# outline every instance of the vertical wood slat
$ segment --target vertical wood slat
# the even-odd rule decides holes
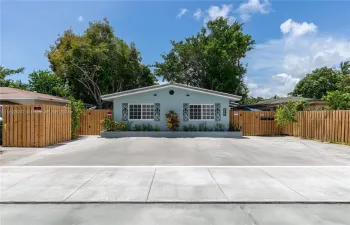
[[[42,105],[42,112],[34,112],[34,105],[6,105],[1,108],[3,108],[3,146],[20,147],[42,147],[69,140],[71,139],[70,132],[71,129],[70,124],[70,110],[68,107],[60,106],[54,106]]]
[[[314,139],[322,141],[347,143],[350,144],[350,110],[339,110],[335,111],[309,111],[297,112],[296,117],[298,123],[288,124],[284,129],[279,129],[274,121],[264,120],[260,120],[260,114],[264,114],[264,116],[274,116],[274,112],[230,111],[230,123],[236,123],[236,120],[241,122],[242,131],[244,136],[265,135],[274,135],[285,134],[310,139]],[[234,112],[238,112],[240,116],[234,116]]]

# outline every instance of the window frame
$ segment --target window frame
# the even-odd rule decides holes
[[[128,120],[135,121],[154,121],[154,116],[155,118],[154,111],[154,103],[128,103]],[[130,106],[133,105],[141,105],[141,119],[130,119]],[[153,119],[142,119],[142,115],[143,111],[142,108],[143,110],[143,105],[148,105],[153,106]]]
[[[189,113],[188,117],[189,121],[215,121],[215,104],[189,104],[188,113]],[[213,117],[214,115],[213,119],[203,119],[203,106],[205,105],[209,105],[214,107],[214,112]],[[191,119],[191,108],[190,110],[191,106],[190,108],[191,105],[201,105],[201,119]]]

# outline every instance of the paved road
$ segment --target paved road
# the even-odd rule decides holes
[[[256,205],[252,204],[237,205],[227,204],[163,204],[90,204],[76,205],[78,204],[40,205],[0,205],[0,225],[26,225],[30,224],[41,225],[76,225],[80,224],[89,225],[105,225],[109,224],[132,225],[146,225],[155,224],[178,225],[230,225],[234,224],[245,225],[331,225],[348,225],[350,220],[350,205],[268,205],[260,204]]]
[[[0,202],[7,202],[110,202],[220,202],[224,203],[231,202],[350,202],[350,167],[313,167],[309,168],[289,167],[217,168],[167,167],[116,168],[86,167],[72,168],[21,167],[17,168],[1,168],[1,189]]]
[[[103,166],[107,165],[132,166],[136,165],[147,166],[151,165],[194,166],[260,166],[265,165],[269,166],[273,165],[284,166],[299,166],[303,165],[308,166],[316,165],[323,166],[334,165],[332,166],[346,165],[350,166],[350,146],[324,143],[292,137],[249,137],[242,139],[180,138],[176,139],[162,138],[133,138],[105,139],[94,136],[85,136],[80,140],[47,148],[39,149],[27,149],[5,148],[5,153],[0,156],[0,165],[25,165],[40,166],[44,165],[48,166],[69,165],[98,165]]]

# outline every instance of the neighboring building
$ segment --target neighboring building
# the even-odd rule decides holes
[[[0,87],[0,105],[35,105],[42,104],[51,105],[64,106],[70,101],[68,100],[60,97],[28,91],[9,87]]]
[[[240,96],[184,85],[171,82],[163,85],[157,85],[110,94],[102,96],[102,100],[113,102],[113,116],[114,120],[127,122],[128,121],[133,122],[133,126],[136,124],[147,124],[158,125],[161,130],[168,130],[165,114],[172,110],[178,114],[180,123],[180,131],[186,125],[192,124],[197,126],[202,123],[206,122],[208,126],[213,126],[216,124],[224,124],[227,129],[229,128],[229,116],[230,104],[240,100]]]
[[[247,107],[261,110],[266,111],[275,111],[279,105],[288,103],[289,100],[297,101],[299,100],[303,101],[308,102],[308,105],[304,106],[303,109],[304,111],[317,110],[322,110],[328,107],[328,102],[323,100],[317,99],[306,98],[298,97],[284,97],[286,98],[273,99],[265,100],[255,103],[241,106],[240,108],[244,110],[244,107]]]

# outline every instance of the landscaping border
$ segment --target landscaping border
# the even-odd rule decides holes
[[[231,132],[220,131],[210,132],[194,132],[172,131],[124,131],[120,132],[110,131],[101,131],[100,135],[101,135],[102,138],[112,138],[133,137],[147,137],[168,138],[193,138],[198,137],[219,138],[242,138],[243,136],[241,131]]]

